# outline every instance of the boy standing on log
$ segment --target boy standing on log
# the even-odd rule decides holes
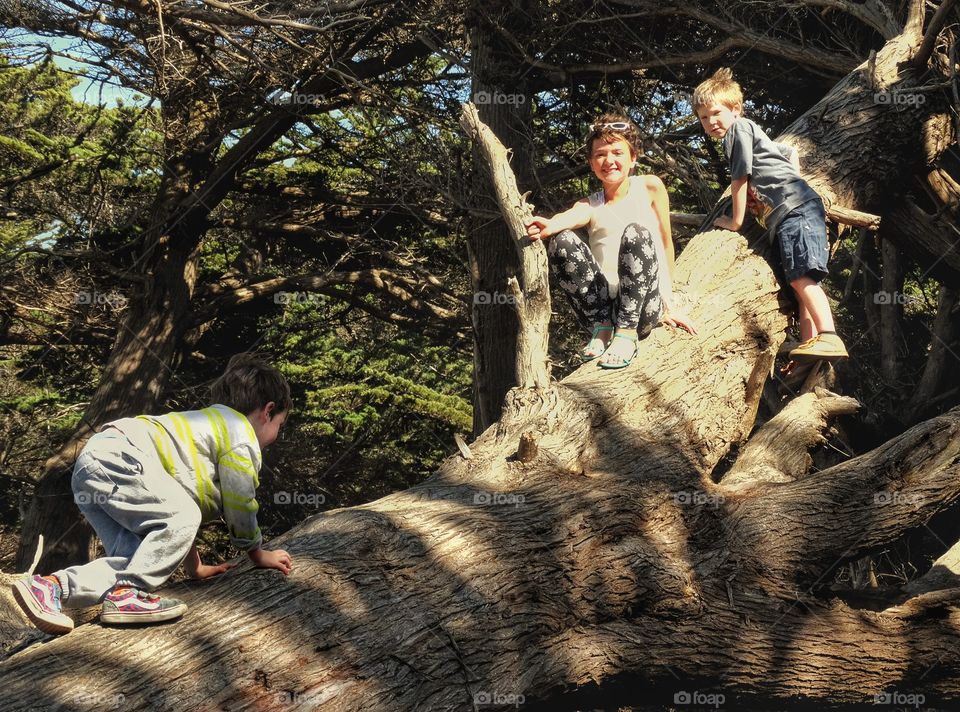
[[[224,374],[212,385],[211,394],[215,404],[201,410],[121,419],[108,423],[89,439],[74,466],[72,486],[79,508],[102,541],[106,555],[89,563],[15,582],[12,593],[29,618],[39,629],[56,634],[69,632],[75,625],[60,607],[79,608],[102,602],[101,622],[119,624],[151,623],[179,618],[188,608],[184,602],[147,593],[164,584],[182,562],[190,575],[199,580],[225,572],[233,564],[203,565],[194,542],[200,523],[223,517],[233,545],[246,551],[257,567],[278,569],[286,575],[293,567],[287,551],[263,549],[256,514],[258,507],[255,497],[262,450],[275,441],[292,405],[289,386],[280,372],[249,353],[232,356]]]
[[[843,342],[836,333],[829,302],[819,282],[827,275],[827,249],[825,215],[822,200],[800,175],[794,149],[773,142],[757,124],[742,116],[743,94],[730,69],[724,67],[697,87],[693,96],[693,108],[708,135],[723,140],[730,167],[732,202],[732,217],[722,215],[713,222],[716,227],[736,231],[742,227],[749,197],[756,205],[757,221],[778,244],[785,274],[798,299],[801,344],[789,352],[791,359],[840,359],[848,356]]]

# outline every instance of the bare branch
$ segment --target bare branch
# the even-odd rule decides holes
[[[457,313],[419,298],[401,284],[412,286],[411,282],[398,273],[383,269],[371,269],[348,272],[316,272],[262,280],[226,291],[204,302],[203,306],[195,311],[191,321],[196,326],[217,317],[219,313],[286,291],[317,292],[324,291],[338,285],[360,285],[381,293],[415,311],[420,311],[442,321],[455,321],[461,318]]]
[[[956,0],[942,0],[940,5],[932,18],[930,23],[926,31],[922,42],[916,54],[911,61],[914,67],[920,68],[925,66],[932,53],[939,34],[946,22],[949,14],[955,5]]]
[[[808,450],[825,442],[824,433],[831,419],[839,415],[855,413],[861,406],[855,399],[838,395],[819,388],[813,393],[808,393],[795,398],[780,412],[753,435],[738,457],[736,463],[724,477],[721,483],[724,490],[742,492],[757,484],[767,482],[790,482],[806,474],[812,461]]]

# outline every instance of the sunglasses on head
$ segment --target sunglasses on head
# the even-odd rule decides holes
[[[610,123],[591,124],[589,128],[591,132],[609,129],[616,131],[624,131],[630,128],[630,124],[627,122],[614,122]]]

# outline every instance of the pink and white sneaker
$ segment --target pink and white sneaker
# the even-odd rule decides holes
[[[179,618],[187,611],[187,605],[178,599],[163,598],[129,586],[117,586],[104,597],[100,618],[101,622],[115,624],[135,624],[160,622]]]
[[[61,601],[62,588],[54,576],[34,576],[17,581],[11,587],[15,599],[36,627],[45,632],[53,634],[63,634],[72,631],[74,627],[74,621],[62,612]]]

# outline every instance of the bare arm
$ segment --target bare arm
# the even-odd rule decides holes
[[[696,334],[697,330],[694,324],[683,310],[677,308],[673,301],[672,284],[675,259],[675,253],[672,237],[672,230],[670,220],[669,195],[662,180],[658,176],[649,175],[644,177],[646,188],[650,197],[651,205],[659,226],[660,236],[663,246],[663,251],[667,260],[666,271],[661,282],[661,296],[664,307],[663,323],[676,327],[682,328],[692,334]]]
[[[742,227],[746,211],[747,197],[748,176],[732,180],[731,191],[733,203],[733,217],[721,216],[713,222],[716,227],[733,231],[737,231]]]
[[[569,229],[576,229],[587,225],[590,221],[593,209],[587,199],[583,199],[574,204],[571,208],[555,215],[549,219],[537,216],[532,217],[526,224],[527,233],[531,240],[543,239]]]
[[[651,197],[651,203],[658,222],[665,255],[667,256],[669,274],[672,278],[674,267],[675,255],[670,218],[669,195],[664,184],[660,178],[650,174],[646,179],[646,185]]]
[[[271,568],[279,570],[285,575],[289,574],[292,569],[292,557],[284,550],[268,550],[257,547],[247,552],[249,558],[258,568]]]

